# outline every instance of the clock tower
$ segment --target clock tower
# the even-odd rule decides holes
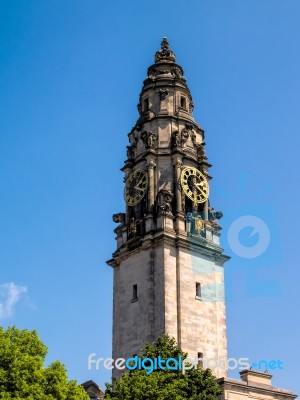
[[[176,64],[175,55],[170,49],[167,39],[163,38],[160,50],[155,53],[155,63],[148,68],[139,99],[138,110],[139,118],[128,135],[127,158],[122,169],[124,173],[124,200],[127,212],[114,214],[113,219],[118,225],[115,229],[117,248],[108,264],[114,269],[113,330],[113,358],[128,358],[138,353],[146,341],[152,342],[165,333],[175,338],[180,347],[190,356],[209,360],[217,376],[226,376],[227,372],[221,361],[227,357],[223,264],[229,259],[224,254],[219,242],[221,228],[218,221],[223,214],[214,210],[209,201],[210,166],[205,152],[204,131],[193,117],[194,104],[181,66]]]

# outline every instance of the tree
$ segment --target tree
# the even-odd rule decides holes
[[[64,366],[60,361],[56,361],[45,368],[44,363],[47,352],[47,348],[39,338],[36,331],[20,330],[15,327],[10,327],[6,330],[0,327],[0,400],[88,400],[89,398],[83,388],[77,385],[76,381],[68,381],[66,370]]]
[[[183,374],[182,370],[162,369],[153,370],[151,374],[143,369],[136,369],[124,372],[120,378],[113,380],[112,384],[106,384],[105,399],[130,400],[182,400],[186,399],[193,400],[217,400],[221,392],[215,378],[209,369],[202,369],[199,367],[188,370]],[[154,360],[160,356],[163,361],[172,358],[178,360],[180,356],[183,359],[187,358],[187,354],[183,352],[176,343],[175,339],[171,338],[167,335],[163,335],[153,344],[147,343],[139,357],[147,362],[146,358]]]

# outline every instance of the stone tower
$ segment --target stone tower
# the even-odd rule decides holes
[[[113,329],[113,358],[127,358],[139,353],[146,340],[151,342],[164,333],[174,337],[183,350],[193,357],[197,356],[206,359],[218,359],[227,357],[223,264],[228,260],[219,244],[220,228],[218,221],[222,215],[211,207],[209,200],[209,164],[206,156],[203,130],[193,117],[193,100],[181,67],[175,61],[175,55],[169,48],[168,40],[163,38],[160,49],[155,55],[155,63],[149,67],[141,92],[138,106],[139,118],[128,135],[127,158],[122,169],[125,175],[124,199],[127,213],[114,214],[113,219],[118,225],[116,230],[117,249],[108,263],[114,270]],[[218,377],[227,376],[226,367],[213,370]]]

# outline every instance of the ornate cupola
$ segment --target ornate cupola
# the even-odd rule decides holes
[[[123,167],[125,187],[124,196],[127,212],[115,214],[113,218],[118,225],[116,229],[117,249],[108,263],[114,268],[114,358],[137,353],[146,340],[155,340],[157,336],[165,332],[173,335],[186,352],[206,353],[210,356],[226,353],[225,320],[224,299],[210,300],[213,295],[219,296],[214,285],[223,287],[223,264],[227,259],[219,245],[219,233],[221,228],[217,221],[223,214],[214,210],[209,203],[209,164],[205,153],[204,130],[193,119],[194,104],[181,66],[177,64],[174,52],[170,50],[167,39],[163,38],[160,50],[155,53],[155,63],[148,68],[147,77],[144,81],[138,104],[138,120],[128,135],[127,158]],[[204,332],[205,312],[215,312],[223,321],[214,326],[217,344],[206,346],[205,341],[210,339]],[[211,283],[203,272],[194,266],[200,261],[208,264],[211,271]],[[194,287],[202,288],[201,302],[195,302]],[[188,318],[194,315],[194,323],[189,327],[194,331],[187,334]],[[209,302],[205,305],[205,296],[210,296]],[[138,317],[141,322],[133,326]]]
[[[178,233],[185,233],[190,236],[197,233],[194,228],[201,225],[201,236],[218,242],[218,232],[220,228],[215,219],[221,213],[215,213],[209,206],[208,197],[209,191],[208,182],[211,178],[208,174],[209,165],[205,152],[204,131],[193,119],[193,100],[181,67],[175,61],[175,53],[170,50],[167,38],[162,38],[161,49],[155,53],[155,63],[148,68],[148,76],[143,85],[138,104],[139,117],[135,125],[129,134],[129,144],[127,148],[127,159],[123,168],[127,185],[125,189],[125,198],[127,205],[125,225],[125,217],[116,215],[113,220],[123,222],[123,229],[117,229],[119,245],[124,245],[128,238],[143,235],[148,232],[163,228],[161,224],[167,222],[157,218],[163,214],[168,216],[167,225]],[[182,175],[183,167],[190,168]],[[204,235],[204,230],[210,233]]]

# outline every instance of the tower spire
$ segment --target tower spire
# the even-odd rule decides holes
[[[148,69],[139,98],[138,109],[138,119],[128,135],[127,157],[122,170],[125,175],[124,199],[126,204],[126,212],[113,215],[114,222],[118,223],[116,230],[117,248],[108,264],[114,268],[114,325],[113,358],[130,357],[142,347],[145,341],[154,341],[160,334],[167,333],[176,338],[179,345],[191,356],[202,353],[206,359],[226,357],[225,312],[223,293],[223,263],[228,260],[219,244],[220,228],[218,221],[222,214],[213,210],[209,203],[209,164],[205,153],[204,132],[193,116],[193,100],[181,66],[177,64],[175,54],[170,48],[167,38],[163,38],[160,50],[155,53],[155,62]],[[216,374],[221,376],[227,372],[220,369]]]

